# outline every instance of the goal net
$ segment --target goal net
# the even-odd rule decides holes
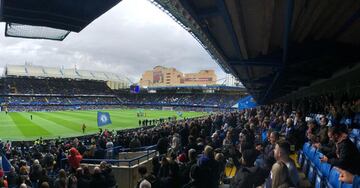
[[[173,109],[173,107],[165,106],[164,107],[163,105],[162,110],[172,111]]]

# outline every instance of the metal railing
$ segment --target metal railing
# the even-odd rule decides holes
[[[81,162],[81,163],[98,164],[103,161],[104,161],[113,165],[121,166],[121,164],[127,164],[126,166],[130,167],[134,165],[134,162],[136,162],[135,164],[139,165],[141,162],[149,159],[157,154],[157,151],[153,149],[155,149],[156,145],[151,145],[153,146],[149,146],[137,148],[134,149],[138,149],[136,151],[146,151],[146,153],[140,156],[130,159],[94,159],[84,158]],[[63,158],[60,162],[60,168],[61,168],[65,169],[67,164],[66,161],[68,160],[67,158]],[[124,148],[124,150],[131,151],[135,151],[130,148]]]

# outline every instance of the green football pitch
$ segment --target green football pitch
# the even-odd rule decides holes
[[[8,140],[16,141],[23,140],[33,140],[40,137],[44,138],[69,137],[78,136],[96,133],[99,129],[97,125],[97,110],[83,110],[81,111],[67,111],[45,112],[9,112],[6,116],[5,112],[0,112],[0,137],[3,141]],[[146,117],[137,117],[137,113],[140,110],[134,109],[114,109],[108,110],[98,110],[102,112],[109,112],[112,124],[101,127],[104,129],[113,130],[127,129],[139,127],[139,119],[153,119],[166,118],[176,116],[179,118],[176,111],[150,110],[145,110]],[[187,118],[207,115],[204,112],[183,112],[182,116]],[[85,123],[86,127],[85,134],[82,133],[82,124]]]

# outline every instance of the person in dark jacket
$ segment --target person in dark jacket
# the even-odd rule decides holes
[[[31,165],[30,172],[30,179],[32,183],[33,186],[37,187],[38,185],[39,180],[42,175],[42,167],[37,159],[35,159],[32,166]]]
[[[101,170],[106,182],[106,187],[111,188],[115,187],[116,185],[116,181],[114,176],[112,172],[111,164],[105,164],[105,165]]]
[[[318,143],[322,144],[320,145],[327,144],[329,142],[329,138],[327,132],[328,132],[328,128],[327,123],[328,125],[328,119],[325,117],[324,117],[320,119],[320,127],[317,133],[317,137]]]
[[[360,174],[360,161],[358,160],[360,157],[360,153],[352,141],[348,138],[346,126],[338,125],[334,126],[329,129],[329,138],[333,140],[336,144],[336,156],[335,156],[331,158],[327,156],[325,156],[321,158],[321,162],[326,162],[332,165],[343,169],[353,174]]]
[[[237,170],[236,174],[232,180],[231,183],[230,187],[235,188],[243,187],[247,187],[251,188],[252,187],[256,187],[262,185],[265,181],[266,176],[267,177],[268,173],[263,169],[259,167],[254,167],[254,163],[256,159],[257,152],[253,149],[248,149],[243,151],[241,161],[241,167]]]
[[[158,139],[157,145],[157,149],[159,153],[159,155],[162,155],[167,153],[167,151],[169,144],[168,140],[163,134],[159,140]]]
[[[201,171],[199,167],[195,164],[191,167],[189,176],[191,180],[190,181],[190,182],[182,187],[183,188],[201,188],[202,186],[200,179],[201,179],[200,175]]]
[[[99,167],[95,167],[94,170],[93,178],[90,185],[90,188],[106,188],[106,182],[104,176],[103,176]]]
[[[10,171],[7,176],[8,185],[10,188],[12,187],[16,187],[18,176],[16,172],[14,167],[11,167]]]
[[[84,176],[84,172],[82,168],[80,166],[76,171],[77,183],[77,187],[80,188],[85,188],[90,187],[91,179],[89,179]]]
[[[211,146],[206,146],[204,149],[203,153],[200,158],[199,158],[197,163],[200,168],[201,173],[200,182],[201,180],[203,186],[211,188],[218,187],[219,182],[216,181],[219,180],[219,177],[216,177],[219,175],[218,172],[219,167],[214,158],[214,154],[213,149]]]

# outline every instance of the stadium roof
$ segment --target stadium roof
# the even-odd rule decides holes
[[[360,61],[360,1],[354,0],[343,1],[339,0],[332,0],[328,1],[318,0],[307,1],[301,0],[229,0],[225,1],[221,0],[157,0],[152,2],[169,14],[176,20],[198,40],[210,54],[222,67],[225,72],[235,74],[258,102],[265,103],[308,86],[320,80],[329,79],[337,72],[343,69],[351,68]]]
[[[149,0],[169,15],[194,36],[227,73],[231,73],[239,78],[239,79],[259,103],[265,103],[308,86],[322,79],[330,79],[334,74],[342,69],[351,68],[360,61],[360,0],[331,0],[327,1],[321,0],[306,1],[302,0],[207,0]],[[17,0],[3,0],[1,5],[0,14],[1,21],[7,22],[7,34],[21,35],[21,37],[42,38],[38,36],[32,37],[31,34],[48,34],[60,36],[51,38],[61,40],[67,35],[66,31],[80,31],[99,16],[118,3],[121,0],[87,1],[64,1],[60,0],[50,1],[29,0],[25,1]],[[27,26],[40,26],[40,31],[23,29]],[[53,28],[65,31],[61,34],[46,29]],[[83,73],[85,78],[90,78],[92,74]],[[20,74],[30,74],[22,71],[18,70]],[[30,31],[30,36],[22,32]],[[41,74],[38,71],[31,74]]]
[[[72,69],[66,69],[50,67],[37,66],[27,65],[7,65],[5,68],[5,76],[24,76],[44,78],[58,78],[81,79],[93,80],[106,81],[114,81],[127,82],[125,78],[124,78],[120,75],[113,73],[93,71],[82,70]]]
[[[27,38],[37,38],[59,40],[63,40],[71,31],[75,32],[79,32],[89,24],[121,1],[122,0],[104,0],[98,1],[76,0],[77,1],[69,0],[0,0],[0,21],[6,22],[5,35],[9,36]]]

